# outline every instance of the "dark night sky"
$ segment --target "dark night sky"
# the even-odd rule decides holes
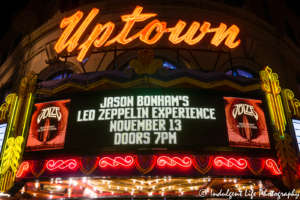
[[[1,23],[1,27],[0,38],[2,38],[6,31],[10,27],[11,23],[22,9],[24,8],[29,1],[30,0],[13,1],[11,0],[1,1],[0,11]]]

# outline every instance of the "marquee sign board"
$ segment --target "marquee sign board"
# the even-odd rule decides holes
[[[102,151],[145,150],[193,150],[200,149],[204,147],[228,147],[233,146],[229,142],[227,131],[226,118],[223,96],[215,93],[211,94],[203,94],[196,90],[164,90],[158,89],[154,90],[149,89],[145,90],[103,91],[95,93],[79,94],[69,97],[69,115],[65,114],[67,123],[66,134],[64,149],[97,149]],[[37,128],[36,124],[41,120],[46,124],[48,115],[41,115],[42,112],[34,112],[31,127]],[[35,136],[30,134],[27,145],[28,149],[32,137],[46,138],[36,132]],[[61,117],[51,105],[53,113],[53,119],[57,120]],[[42,144],[41,139],[35,139]],[[251,147],[249,146],[236,145],[236,146]],[[50,103],[38,103],[42,105]],[[54,143],[49,139],[48,143]],[[51,103],[56,103],[61,101],[55,101]],[[259,117],[264,117],[264,115],[259,115]],[[267,148],[263,147],[255,146],[259,148]],[[264,133],[267,134],[266,128]],[[30,131],[35,131],[31,128]]]

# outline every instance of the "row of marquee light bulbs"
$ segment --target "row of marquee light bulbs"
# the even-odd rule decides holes
[[[135,185],[136,189],[131,186],[126,187],[122,186],[118,186],[110,184],[113,180],[99,180],[105,185],[106,183],[109,189],[92,186],[90,178],[89,180],[84,176],[80,182],[85,183],[87,187],[85,188],[84,192],[84,196],[89,196],[96,199],[98,193],[107,192],[113,195],[117,193],[122,193],[117,191],[120,190],[121,192],[123,187],[123,191],[127,191],[133,195],[137,193],[134,191],[141,191],[147,187],[148,192],[148,196],[153,196],[155,189],[162,197],[169,191],[176,191],[176,193],[180,195],[184,195],[184,192],[191,191],[196,191],[201,188],[202,185],[191,186],[184,188],[176,188],[176,190],[174,186],[163,186],[161,187],[151,186],[152,184],[165,182],[165,183],[172,180],[171,178],[158,179],[151,181],[143,181],[132,179],[128,179],[134,184],[140,183],[140,185]],[[72,190],[72,186],[78,186],[78,178],[71,178],[66,181],[62,181],[61,178],[55,178],[55,180],[51,178],[50,184],[58,184],[57,188],[60,189],[62,188],[61,184],[68,184],[68,197],[71,197]],[[251,184],[247,186],[243,185],[239,185],[236,178],[231,178],[227,179],[225,177],[222,181],[235,184],[235,189],[241,191],[239,190],[248,189],[253,190],[256,184]],[[190,184],[197,183],[202,179],[202,182],[210,182],[212,178],[203,178],[197,180],[195,179],[185,179],[189,185]],[[257,188],[261,189],[264,186],[260,180]],[[25,186],[20,190],[22,195],[25,191]],[[40,183],[35,181],[35,187],[38,188]],[[209,187],[204,188],[208,194],[210,190]],[[33,196],[36,196],[36,193],[33,193]],[[82,185],[78,188],[82,189]],[[50,195],[51,199],[54,195]]]

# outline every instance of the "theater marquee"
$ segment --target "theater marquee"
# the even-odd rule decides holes
[[[151,89],[143,90],[130,90],[105,91],[67,96],[70,100],[37,103],[33,114],[31,127],[27,144],[27,150],[35,150],[61,148],[70,149],[94,148],[102,151],[135,150],[199,150],[212,147],[245,147],[270,148],[269,140],[263,112],[261,100],[242,100],[238,98],[234,98],[235,105],[231,104],[230,109],[224,101],[230,99],[220,94],[199,92],[198,90]],[[231,128],[227,125],[231,122],[238,126]],[[56,124],[61,132],[57,132]],[[229,108],[231,116],[227,115]],[[236,131],[231,135],[231,129]],[[239,138],[244,140],[239,144]],[[69,114],[66,112],[69,107]]]

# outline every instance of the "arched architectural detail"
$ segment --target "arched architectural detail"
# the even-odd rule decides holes
[[[250,70],[258,73],[259,71],[263,69],[264,66],[260,64],[257,62],[250,60],[246,58],[243,58],[239,57],[237,58],[233,58],[232,61],[232,65],[235,67],[240,66],[246,68]],[[231,67],[230,60],[228,60],[220,67],[219,71],[226,71],[230,69]]]
[[[49,77],[58,72],[63,71],[63,70],[65,66],[65,70],[69,70],[73,71],[73,74],[82,73],[80,69],[74,64],[70,62],[67,61],[66,64],[66,66],[64,62],[53,63],[49,65],[40,72],[38,76],[40,80],[44,81],[48,79]]]
[[[129,63],[129,61],[135,58],[137,58],[139,50],[134,50],[130,51],[126,51],[117,56],[116,63],[117,69],[121,69],[125,64]],[[154,55],[159,57],[163,57],[170,61],[174,63],[177,63],[177,55],[176,51],[172,50],[165,49],[159,50],[161,49],[154,49]],[[192,69],[194,68],[191,64],[186,58],[179,54],[179,62],[180,68]],[[114,60],[112,60],[112,61],[108,66],[106,70],[110,70],[114,69],[113,67],[114,63]]]

